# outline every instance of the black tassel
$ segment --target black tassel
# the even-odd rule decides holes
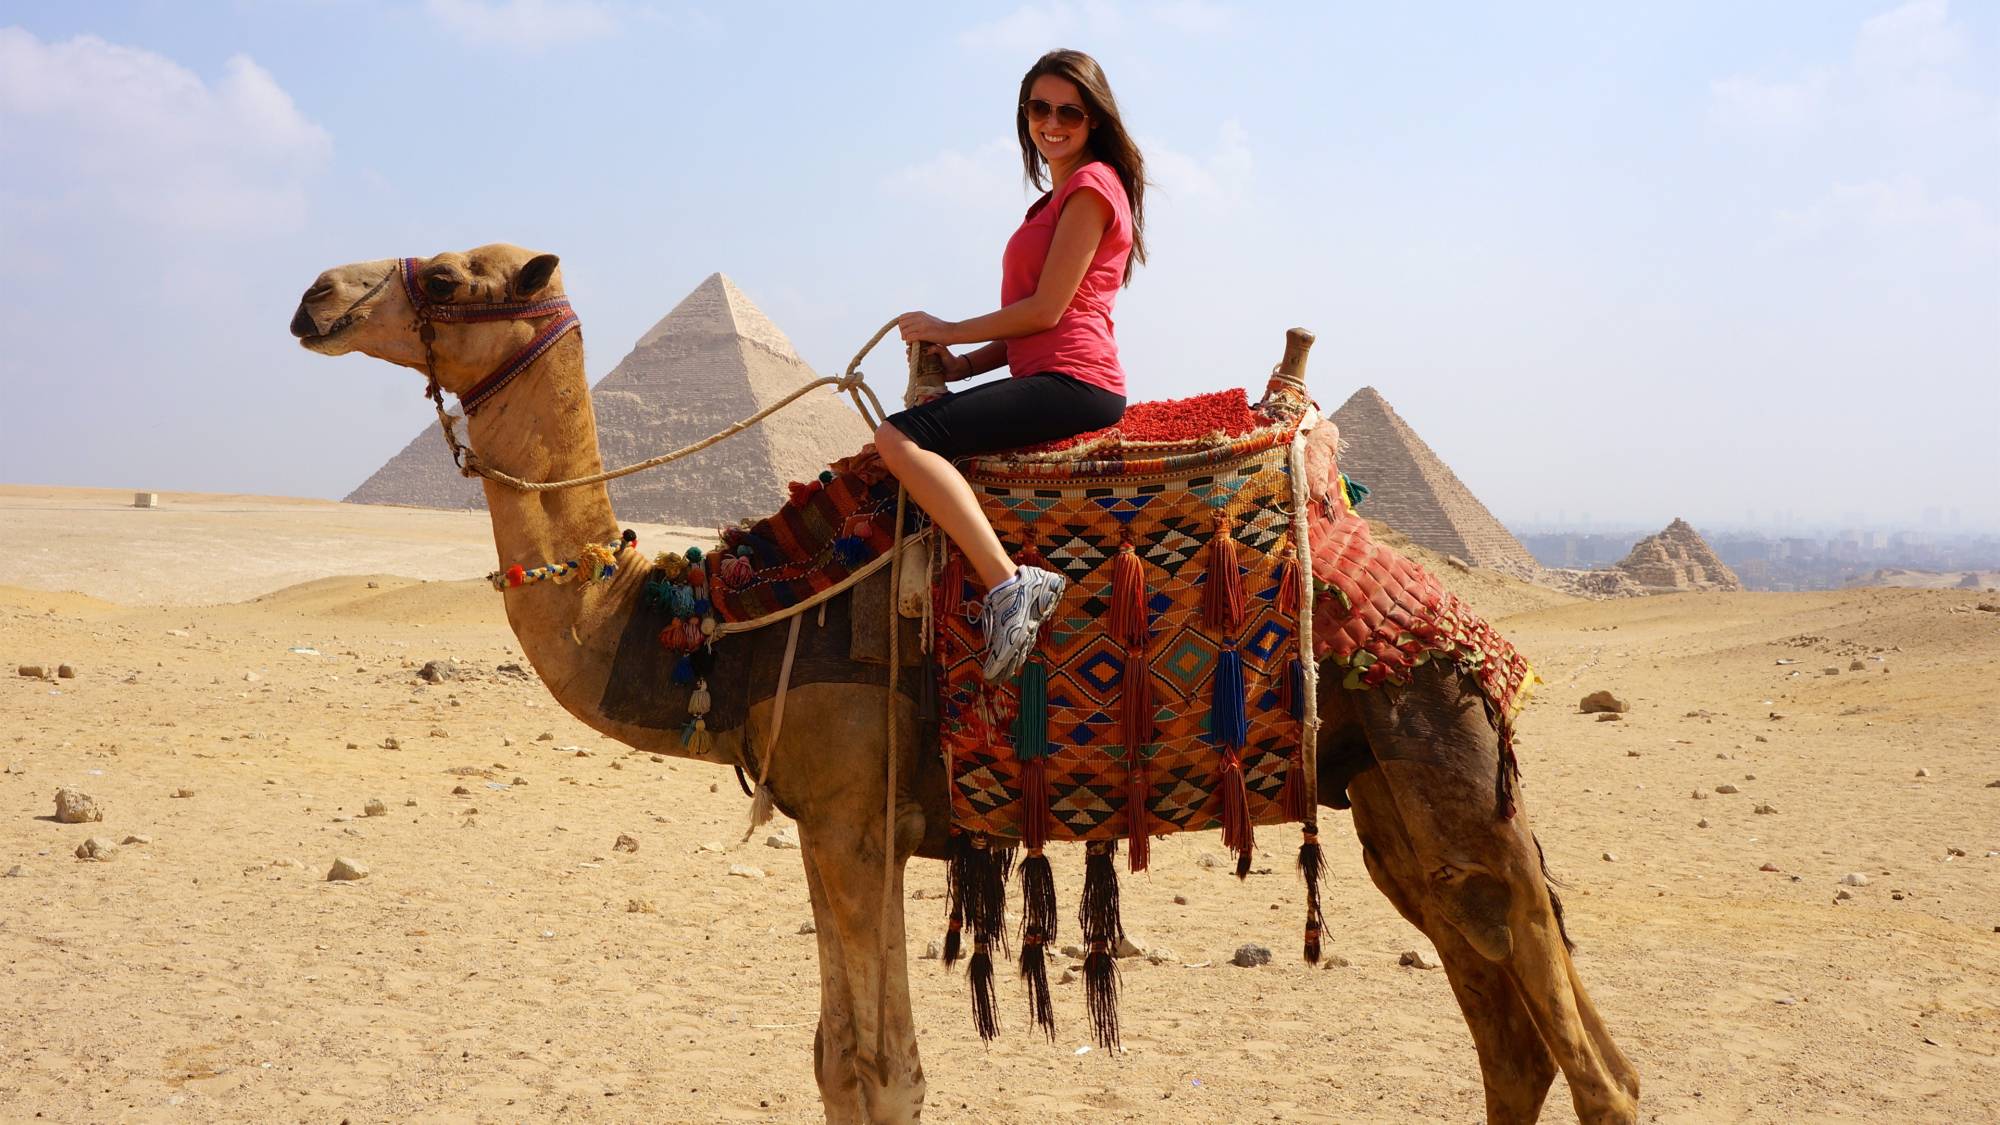
[[[1120,915],[1118,882],[1113,859],[1117,849],[1114,841],[1088,844],[1085,887],[1079,913],[1079,923],[1087,949],[1083,973],[1087,1005],[1095,1043],[1106,1049],[1115,1049],[1120,1043],[1118,1012],[1118,972],[1114,953],[1124,935]]]
[[[1040,848],[1030,848],[1022,865],[1023,910],[1019,972],[1028,989],[1030,1019],[1054,1042],[1055,1031],[1046,966],[1046,950],[1057,937],[1057,907],[1051,867]]]
[[[1308,820],[1304,825],[1303,838],[1298,857],[1298,866],[1306,885],[1307,912],[1304,931],[1304,958],[1310,964],[1318,964],[1322,951],[1321,941],[1324,925],[1321,903],[1321,890],[1323,874],[1323,854],[1318,838],[1316,822]]]
[[[970,837],[955,831],[948,840],[946,873],[949,904],[949,915],[942,956],[943,965],[948,970],[954,966],[961,953],[964,912],[963,905],[963,893],[967,878],[967,869],[971,856]]]
[[[983,1041],[995,1038],[998,1033],[993,953],[996,948],[1004,955],[1006,949],[1005,916],[1006,884],[1012,870],[1015,852],[1011,847],[996,847],[983,833],[971,835],[958,887],[962,903],[963,924],[972,931],[973,952],[968,969],[975,1026]]]
[[[990,1041],[998,1037],[997,1000],[992,959],[989,944],[982,941],[975,941],[973,953],[969,963],[968,975],[970,984],[973,1016],[976,1030],[983,1041]]]

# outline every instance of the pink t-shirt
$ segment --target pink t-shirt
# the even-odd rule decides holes
[[[1014,377],[1054,371],[1122,395],[1125,391],[1125,377],[1118,359],[1112,314],[1132,244],[1132,222],[1128,197],[1114,169],[1104,162],[1091,162],[1076,170],[1061,187],[1031,205],[1023,223],[1009,239],[1003,255],[1002,307],[1027,298],[1037,290],[1062,207],[1070,196],[1080,190],[1094,191],[1105,199],[1113,213],[1088,268],[1059,322],[1050,329],[1006,341],[1009,366]]]

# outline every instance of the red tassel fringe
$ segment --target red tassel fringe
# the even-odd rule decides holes
[[[1229,516],[1218,511],[1216,532],[1210,542],[1204,613],[1206,624],[1213,628],[1232,632],[1240,626],[1245,616],[1245,599],[1235,541],[1230,531]]]
[[[965,559],[961,552],[953,549],[948,552],[947,560],[941,571],[937,603],[944,614],[956,614],[964,598]]]
[[[1295,561],[1287,559],[1282,567],[1276,599],[1277,611],[1289,618],[1295,618],[1298,614],[1301,603],[1301,585],[1298,566]]]
[[[1023,810],[1023,844],[1031,850],[1040,850],[1046,844],[1051,814],[1045,758],[1037,757],[1020,762],[1020,780]]]
[[[1145,604],[1145,583],[1144,566],[1128,538],[1114,560],[1110,614],[1110,626],[1113,639],[1128,647],[1138,646],[1142,652],[1149,635]]]
[[[1247,876],[1249,864],[1254,850],[1254,827],[1249,816],[1247,787],[1237,750],[1225,747],[1219,788],[1222,802],[1221,814],[1224,846],[1237,854],[1237,871],[1239,878]]]
[[[1282,800],[1287,819],[1293,821],[1309,821],[1306,797],[1304,756],[1302,751],[1293,756],[1288,764],[1286,778],[1282,793]]]
[[[1147,869],[1150,857],[1150,814],[1149,807],[1150,783],[1143,756],[1137,744],[1128,746],[1127,755],[1127,785],[1125,805],[1128,825],[1127,838],[1129,871],[1136,873]]]

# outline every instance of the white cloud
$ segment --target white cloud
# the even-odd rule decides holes
[[[1945,255],[1982,256],[2000,248],[2000,226],[1979,202],[1960,196],[1933,197],[1922,180],[1908,174],[1891,179],[1838,185],[1805,207],[1779,212],[1780,233],[1797,240],[1808,241],[1857,229],[1886,244],[1899,244],[1907,248],[1929,243]]]
[[[1248,132],[1233,118],[1220,125],[1214,149],[1204,157],[1185,152],[1154,138],[1140,138],[1139,142],[1147,160],[1148,178],[1158,194],[1148,198],[1159,199],[1171,206],[1181,204],[1204,208],[1238,205],[1247,199],[1252,185],[1254,161]]]
[[[1154,7],[1149,14],[1158,21],[1187,34],[1201,36],[1224,34],[1234,28],[1237,13],[1231,7],[1206,0],[1176,0]]]
[[[1118,7],[1107,0],[1049,0],[1044,3],[1027,3],[996,19],[967,29],[958,36],[961,44],[968,47],[1038,53],[1112,35],[1119,31],[1123,23]]]
[[[1949,22],[1949,4],[1944,0],[1917,0],[1866,20],[1862,25],[1856,45],[1855,60],[1857,66],[1864,74],[1895,75],[1947,66],[1957,61],[1963,52],[1963,41],[1958,29]]]
[[[619,21],[611,6],[598,0],[426,0],[426,9],[436,21],[468,42],[527,50],[604,37],[618,30]]]
[[[296,229],[305,219],[305,184],[332,152],[328,132],[305,117],[273,76],[245,55],[230,58],[213,84],[162,55],[85,36],[49,43],[20,28],[0,28],[0,116],[9,126],[0,133],[0,193],[9,209],[43,221],[80,217],[95,226],[121,219],[150,230],[249,234]]]
[[[892,171],[882,181],[883,190],[896,195],[985,211],[1010,212],[1024,205],[1020,151],[1016,139],[1000,136],[969,150],[945,149],[927,159]]]
[[[1773,81],[1738,75],[1712,82],[1710,88],[1710,110],[1712,119],[1728,130],[1756,135],[1795,133],[1817,122],[1828,94],[1829,72],[1822,69],[1811,72],[1797,81]]]

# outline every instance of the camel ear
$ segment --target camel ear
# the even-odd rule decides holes
[[[537,256],[524,265],[514,280],[513,289],[518,296],[531,296],[541,291],[549,282],[559,263],[559,258],[552,254],[543,254]]]

